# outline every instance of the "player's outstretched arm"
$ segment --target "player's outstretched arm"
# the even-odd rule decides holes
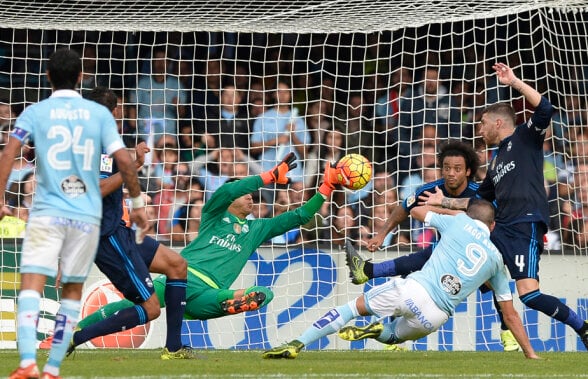
[[[512,69],[507,65],[503,63],[496,63],[493,67],[497,75],[499,82],[504,85],[507,85],[520,92],[525,98],[531,106],[535,107],[540,104],[541,98],[541,94],[531,86],[525,83],[515,75]]]
[[[369,251],[374,252],[381,246],[384,241],[386,236],[396,227],[402,222],[408,218],[409,214],[401,205],[395,205],[392,209],[391,215],[380,229],[376,231],[376,235],[372,238],[367,241],[367,247]]]
[[[504,317],[504,321],[509,329],[513,334],[515,338],[523,350],[526,358],[535,359],[541,359],[536,354],[532,347],[519,315],[515,309],[512,300],[506,301],[499,301],[499,304]]]
[[[435,187],[435,192],[425,191],[419,196],[419,205],[440,206],[446,209],[462,210],[466,210],[469,203],[469,198],[449,198],[444,196],[442,191],[437,187]]]

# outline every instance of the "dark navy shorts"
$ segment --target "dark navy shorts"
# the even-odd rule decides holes
[[[543,251],[544,247],[543,237],[547,231],[545,224],[540,222],[526,222],[509,225],[501,225],[497,224],[491,235],[491,239],[502,254],[504,262],[508,269],[512,278],[516,280],[530,278],[539,280],[539,274],[538,276],[540,256]]]
[[[139,245],[135,243],[135,231],[125,226],[119,226],[113,235],[107,236],[102,236],[100,240],[95,262],[100,270],[127,299],[137,304],[145,302],[154,292],[153,284],[151,280],[149,269],[160,243],[152,238],[145,236],[143,243]]]

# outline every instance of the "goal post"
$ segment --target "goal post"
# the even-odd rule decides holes
[[[588,0],[513,0],[503,3],[464,1],[288,1],[266,2],[213,1],[91,1],[71,2],[3,1],[0,16],[0,139],[5,143],[11,124],[24,107],[47,97],[52,92],[44,74],[50,53],[65,45],[80,51],[84,64],[83,93],[97,85],[109,87],[120,96],[121,130],[129,147],[143,139],[154,149],[140,175],[144,188],[152,197],[153,236],[179,250],[198,234],[198,205],[186,206],[201,194],[205,202],[225,177],[259,173],[267,162],[257,143],[265,138],[256,131],[256,120],[278,103],[280,83],[289,86],[288,117],[295,126],[283,147],[297,152],[301,180],[289,189],[257,193],[255,214],[272,216],[298,206],[316,190],[325,164],[347,153],[361,153],[373,161],[373,180],[363,192],[336,190],[332,201],[313,221],[293,233],[268,241],[251,259],[234,286],[267,285],[277,294],[270,306],[260,312],[203,322],[186,321],[184,340],[197,347],[263,349],[294,337],[332,307],[350,301],[367,287],[350,285],[341,244],[346,236],[357,245],[373,235],[391,213],[391,205],[399,203],[424,182],[441,176],[435,168],[437,146],[452,137],[468,142],[476,149],[484,164],[474,178],[480,181],[493,151],[477,139],[476,124],[485,106],[497,101],[512,101],[519,121],[525,120],[530,109],[520,94],[498,83],[490,67],[498,60],[509,64],[519,76],[549,98],[555,109],[550,136],[546,139],[544,168],[551,215],[547,247],[540,266],[543,291],[559,295],[584,318],[588,318],[586,295],[581,291],[587,266],[588,164]],[[499,350],[498,325],[491,300],[478,292],[461,305],[452,321],[439,332],[412,345],[416,349],[463,350]],[[23,223],[1,221],[0,348],[15,348],[15,315],[19,252]],[[572,331],[517,302],[535,349],[569,351],[584,349]],[[380,253],[360,252],[378,262],[414,252],[434,241],[435,233],[408,219],[389,235]],[[25,150],[15,163],[7,200],[13,209],[25,215],[32,196],[29,173],[34,170],[34,153]],[[164,325],[159,319],[154,326],[136,332],[151,334],[143,339],[128,333],[91,346],[120,347],[161,347]],[[93,307],[118,296],[96,269],[89,280],[84,297]],[[400,107],[400,103],[424,96],[420,91],[432,82],[439,101],[421,109]],[[40,338],[51,329],[57,293],[47,287]],[[364,348],[364,344],[344,343],[332,337],[310,348]],[[238,113],[228,117],[220,102],[239,102]],[[163,86],[156,78],[164,69]],[[381,349],[379,344],[367,344],[368,348]]]

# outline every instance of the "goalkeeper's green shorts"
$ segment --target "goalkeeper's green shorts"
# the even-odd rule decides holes
[[[221,303],[226,300],[233,298],[235,290],[213,288],[209,285],[197,277],[189,273],[186,294],[186,307],[184,315],[184,319],[189,320],[204,320],[216,318],[228,315],[221,307]],[[156,293],[160,302],[161,309],[165,307],[165,291],[166,275],[160,275],[153,281]],[[264,301],[259,308],[266,306],[273,298],[273,292],[266,287],[256,286],[246,289],[245,294],[255,291],[264,293],[266,297]]]

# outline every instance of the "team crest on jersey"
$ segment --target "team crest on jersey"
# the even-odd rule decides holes
[[[110,157],[106,154],[101,154],[101,158],[100,169],[101,172],[105,172],[112,173],[113,167],[113,158]]]
[[[233,225],[233,229],[236,234],[241,234],[242,228],[240,224],[236,223],[234,224]]]
[[[444,291],[452,295],[457,295],[460,291],[462,287],[462,285],[460,279],[450,274],[445,274],[440,278],[440,283]]]
[[[417,194],[413,193],[406,199],[407,203],[407,208],[411,207],[415,202],[416,200],[416,195]]]
[[[74,175],[70,175],[61,182],[61,187],[63,192],[68,196],[72,198],[85,194],[87,191],[87,187],[85,183],[78,177]]]
[[[509,141],[507,147],[507,151],[511,151],[512,147],[512,141]]]

